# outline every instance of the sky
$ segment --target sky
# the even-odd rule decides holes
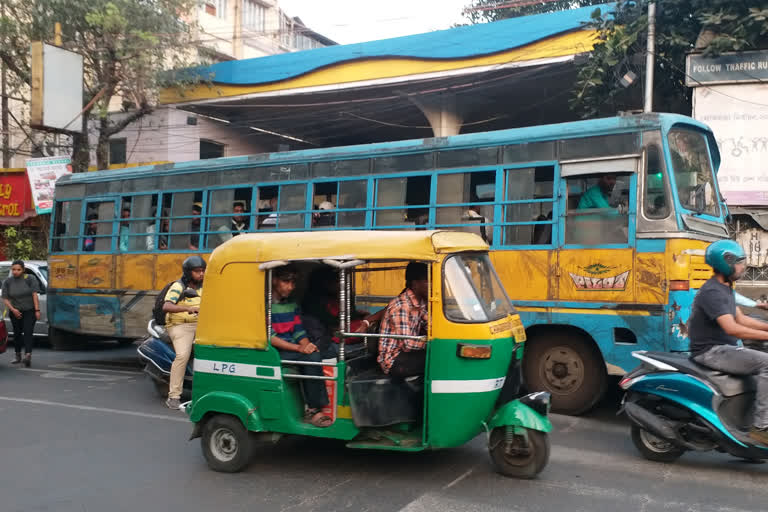
[[[455,23],[465,22],[460,12],[471,0],[279,0],[280,7],[291,17],[298,16],[311,29],[341,44],[347,44],[402,36],[449,28]]]

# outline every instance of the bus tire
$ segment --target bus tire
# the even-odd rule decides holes
[[[49,325],[48,330],[48,342],[53,351],[64,351],[81,349],[85,344],[83,340],[76,337],[78,335],[58,329]]]
[[[252,457],[254,446],[253,438],[238,418],[225,414],[217,414],[210,417],[205,423],[202,430],[201,443],[203,454],[210,468],[218,472],[234,473],[240,471],[248,465]]]
[[[600,354],[592,342],[580,334],[568,334],[564,332],[550,332],[537,335],[526,343],[526,350],[523,360],[524,377],[527,388],[531,391],[547,391],[551,393],[552,407],[553,412],[572,415],[582,414],[590,410],[604,395],[607,384],[607,377],[605,365]]]

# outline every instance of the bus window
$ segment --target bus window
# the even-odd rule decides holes
[[[337,218],[338,227],[345,228],[352,228],[365,227],[366,219],[366,212],[368,180],[354,180],[352,181],[343,181],[339,183],[339,189],[337,209],[338,213]]]
[[[252,197],[252,188],[243,188],[232,189],[212,190],[209,195],[208,226],[206,239],[208,248],[214,248],[240,234],[250,231],[251,222],[250,205]]]
[[[258,191],[259,207],[259,229],[299,230],[304,228],[304,222],[306,206],[306,184],[294,184],[274,186],[260,187]]]
[[[89,252],[108,252],[112,250],[112,243],[113,225],[115,218],[115,201],[103,201],[101,202],[88,202],[86,206],[86,224],[84,228],[82,245],[81,250]]]
[[[565,229],[565,243],[583,245],[626,244],[628,240],[628,214],[629,194],[631,174],[604,174],[576,176],[567,179],[567,207]]]
[[[438,165],[440,168],[467,167],[485,165],[494,165],[497,163],[499,147],[486,147],[484,148],[475,148],[447,151],[440,151],[438,154],[439,161]]]
[[[202,212],[202,191],[190,191],[188,192],[163,193],[163,208],[169,210],[171,219],[169,224],[170,236],[169,250],[197,250],[201,248],[200,232]]]
[[[668,137],[678,198],[682,206],[691,211],[716,216],[721,215],[715,191],[714,177],[708,151],[707,142],[703,135],[695,132],[683,130],[671,130]]]
[[[338,192],[339,182],[321,182],[315,184],[314,187],[312,202],[312,220],[311,224],[312,228],[328,228],[335,227],[337,221],[335,213],[338,196]]]
[[[436,227],[475,233],[481,236],[488,243],[492,243],[492,232],[493,212],[495,197],[495,171],[482,171],[478,172],[442,174],[437,177],[437,194]],[[453,206],[439,206],[441,205],[455,205]]]
[[[55,208],[54,219],[55,227],[52,247],[54,252],[72,252],[78,250],[78,237],[80,225],[81,205],[81,201],[71,201],[57,202]]]
[[[428,220],[429,201],[431,185],[431,175],[391,178],[376,179],[376,196],[375,227],[410,226],[425,226]]]
[[[278,204],[278,200],[279,186],[258,187],[258,204],[257,227],[262,230],[270,229],[272,230],[277,228],[278,214],[277,216]]]
[[[130,202],[124,201],[121,210],[121,222],[119,230],[118,245],[119,250],[124,251],[143,251],[148,250],[146,241],[150,226],[154,230],[158,199],[156,194],[143,194],[129,197]],[[128,217],[123,217],[125,211],[129,213]]]
[[[646,152],[646,167],[644,208],[645,216],[651,219],[658,219],[667,217],[670,211],[667,203],[666,184],[663,171],[663,166],[660,149],[655,145],[648,145]]]
[[[534,168],[510,169],[506,171],[504,218],[504,245],[552,245],[554,197],[554,166],[543,166]]]
[[[304,221],[305,217],[305,213],[297,213],[306,210],[306,184],[294,184],[292,185],[281,185],[278,206],[279,215],[278,224],[278,229],[285,230],[283,229],[296,230],[303,229],[305,225]]]

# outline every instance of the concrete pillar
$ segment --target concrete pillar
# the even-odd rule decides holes
[[[427,97],[422,97],[410,96],[409,98],[424,114],[433,130],[433,136],[439,137],[459,135],[463,121],[463,117],[458,108],[455,95],[451,93],[444,93],[437,96]]]

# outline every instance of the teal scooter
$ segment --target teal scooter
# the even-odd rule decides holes
[[[758,444],[748,436],[756,391],[753,379],[749,377],[736,377],[698,365],[686,355],[658,352],[637,351],[632,354],[642,364],[621,380],[620,385],[626,392],[621,408],[630,420],[633,443],[646,459],[662,462],[673,462],[687,451],[708,451],[715,450],[753,461],[768,459],[768,447]]]

